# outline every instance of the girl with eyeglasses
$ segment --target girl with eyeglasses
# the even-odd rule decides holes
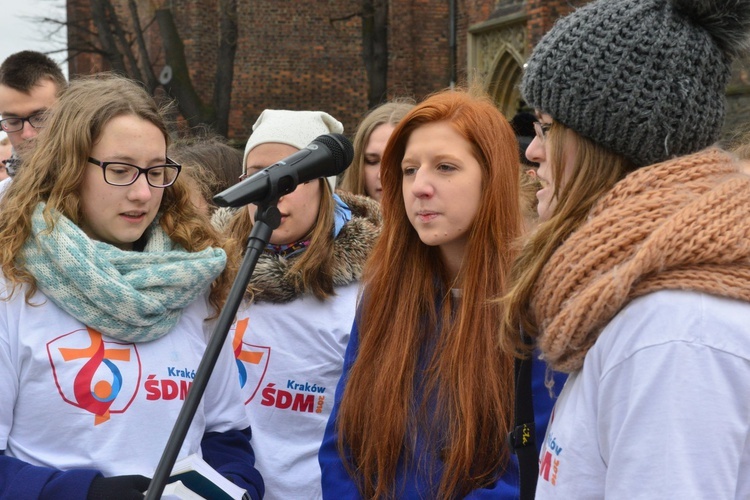
[[[204,351],[212,324],[207,319],[215,317],[228,291],[227,259],[218,235],[190,201],[191,194],[179,176],[180,166],[166,158],[168,135],[161,113],[152,99],[139,85],[118,76],[102,76],[76,80],[60,98],[39,136],[37,148],[9,188],[1,203],[0,238],[0,407],[0,497],[22,498],[136,499],[147,487],[164,449]],[[230,344],[226,344],[177,458],[197,452],[220,473],[259,499],[264,488],[249,443],[249,424],[239,400],[236,370]]]

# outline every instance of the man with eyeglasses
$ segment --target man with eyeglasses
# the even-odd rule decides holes
[[[44,54],[33,51],[23,51],[10,55],[0,66],[0,129],[6,132],[13,148],[13,154],[6,162],[5,166],[9,176],[13,177],[21,162],[33,148],[33,140],[44,125],[47,112],[57,100],[59,93],[67,86],[67,82],[58,64]],[[0,197],[11,179],[0,181]]]

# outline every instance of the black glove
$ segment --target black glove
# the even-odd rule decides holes
[[[140,500],[144,498],[144,492],[148,489],[150,482],[150,478],[140,475],[126,475],[122,476],[104,477],[98,476],[92,482],[87,495],[87,500]]]

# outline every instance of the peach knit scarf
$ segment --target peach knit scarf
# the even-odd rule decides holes
[[[609,321],[632,299],[658,290],[669,289],[694,290],[725,297],[750,301],[750,177],[740,174],[731,157],[718,149],[713,149],[642,168],[629,175],[598,201],[586,222],[558,248],[544,267],[536,284],[532,309],[540,329],[539,347],[554,370],[570,372],[580,369],[586,354]]]

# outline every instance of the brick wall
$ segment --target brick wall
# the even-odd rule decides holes
[[[273,0],[267,1],[239,2],[239,41],[235,64],[235,77],[230,128],[246,139],[257,116],[266,108],[279,108],[300,110],[314,109],[327,111],[344,123],[347,131],[352,131],[355,116],[361,112],[366,99],[366,84],[364,68],[361,62],[360,18],[352,15],[359,11],[358,2],[350,0],[333,0],[325,2],[296,2]]]
[[[532,48],[552,26],[557,19],[570,13],[576,7],[583,6],[591,0],[578,0],[574,1],[566,0],[527,0],[527,14],[529,20],[527,24],[527,43]]]
[[[68,28],[68,47],[82,47],[88,43],[87,37],[84,36],[84,32],[93,30],[93,24],[91,21],[90,6],[90,2],[72,2],[68,1],[66,7],[66,14],[68,23],[78,26],[79,29]],[[69,53],[68,70],[71,76],[78,74],[89,74],[97,71],[97,67],[101,65],[100,57],[87,53],[81,53],[73,57],[74,53]]]
[[[257,116],[266,108],[307,109],[325,110],[343,122],[347,133],[353,133],[360,118],[367,110],[367,79],[362,58],[360,0],[336,0],[305,2],[285,0],[255,0],[251,2],[238,1],[238,44],[235,62],[229,136],[240,142],[246,139]],[[408,95],[419,98],[450,85],[449,14],[448,0],[389,0],[389,97]],[[174,16],[185,47],[185,52],[195,87],[205,102],[211,101],[218,32],[218,0],[171,0]],[[71,66],[71,75],[106,69],[106,65],[92,56],[79,56]],[[152,26],[149,40],[156,74],[163,68],[163,55],[160,49],[156,27]],[[78,19],[86,19],[89,0],[68,0],[69,19],[72,11]],[[465,37],[458,33],[457,66],[462,69],[466,63]],[[138,0],[142,22],[145,27],[153,14],[148,1]],[[126,0],[113,0],[121,13]],[[468,19],[464,14],[460,29],[465,33]]]
[[[288,0],[238,0],[238,44],[235,62],[229,137],[243,144],[257,116],[266,108],[307,109],[325,110],[344,122],[346,134],[353,134],[357,123],[367,110],[367,79],[362,58],[360,0],[319,0],[304,2]],[[432,92],[447,87],[451,81],[450,58],[455,57],[457,82],[462,83],[467,79],[467,30],[478,23],[525,8],[527,15],[527,47],[533,47],[558,18],[591,0],[455,0],[456,47],[453,54],[449,45],[451,23],[450,0],[389,0],[389,33],[388,96],[411,96],[419,99]],[[144,27],[153,17],[153,5],[171,4],[178,29],[184,41],[186,55],[196,89],[205,102],[211,102],[218,41],[219,0],[137,0]],[[95,56],[83,55],[70,61],[70,76],[108,68]],[[154,23],[150,29],[149,45],[157,76],[164,63],[157,28]],[[90,0],[68,0],[68,17],[85,23],[88,17]],[[126,12],[127,0],[112,0],[121,12]],[[742,91],[743,111],[747,92]],[[735,124],[730,115],[728,123]]]

